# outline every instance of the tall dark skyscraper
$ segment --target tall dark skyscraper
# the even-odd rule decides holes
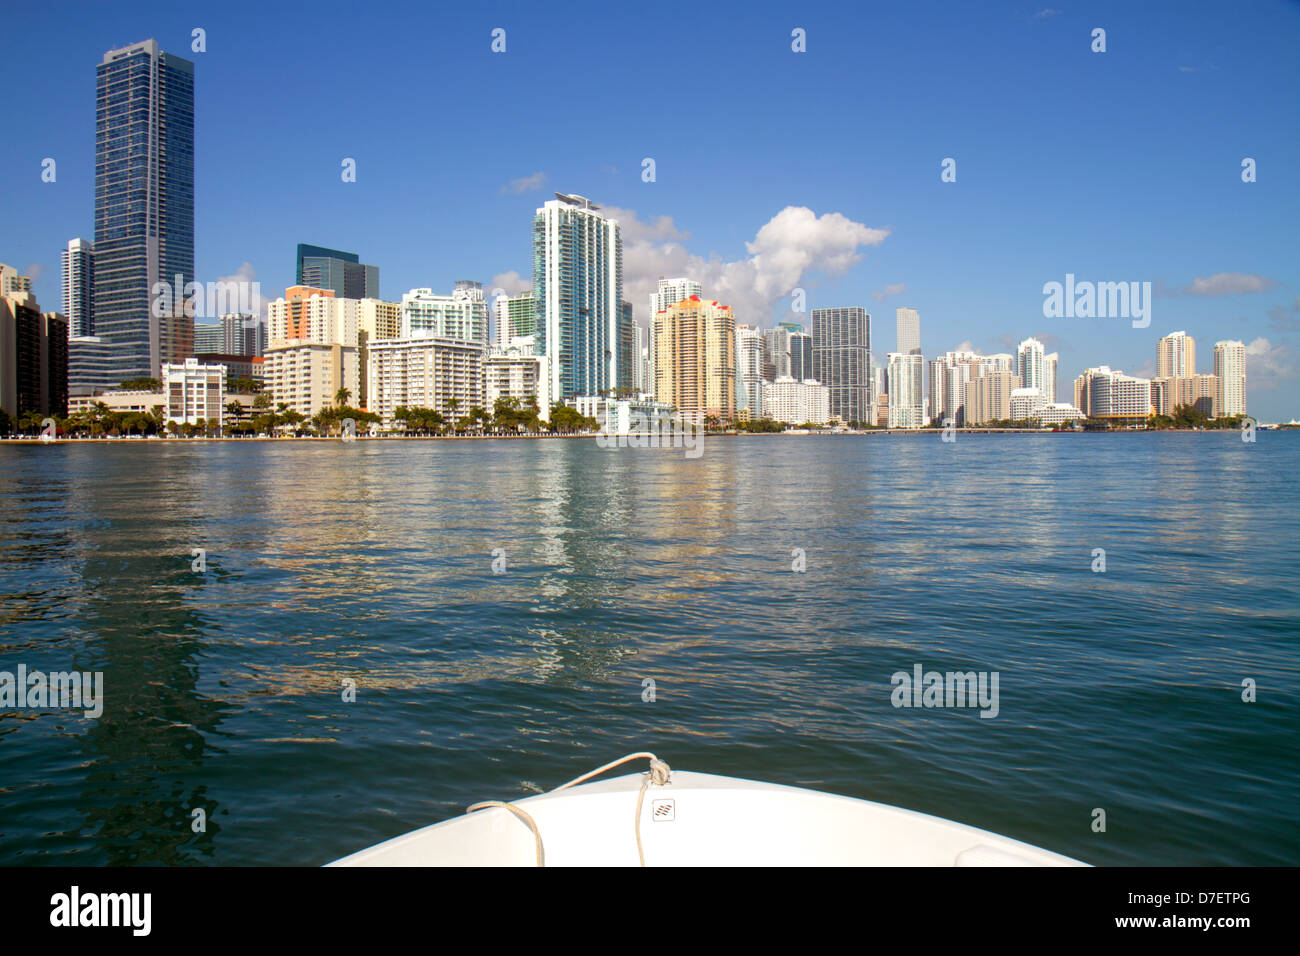
[[[184,310],[185,286],[194,279],[194,71],[192,62],[161,51],[152,39],[106,53],[97,69],[93,331],[107,344],[115,377],[159,376],[162,363],[181,361],[193,346],[193,319]],[[166,298],[171,308],[155,308],[157,282],[176,283],[182,286]]]
[[[297,244],[296,285],[333,290],[337,297],[350,299],[379,298],[379,270],[377,266],[360,264],[358,254],[305,244]]]
[[[868,420],[870,400],[870,317],[864,308],[851,307],[812,310],[812,345],[813,377],[829,389],[829,414],[846,422],[864,422]]]

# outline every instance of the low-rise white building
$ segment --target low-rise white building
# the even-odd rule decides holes
[[[1047,403],[1035,411],[1034,415],[1042,425],[1059,425],[1068,421],[1081,423],[1087,416],[1078,408],[1068,403]]]
[[[796,425],[805,423],[826,424],[830,421],[829,388],[811,379],[800,381],[786,375],[771,382],[762,382],[762,407],[764,416],[773,420]]]
[[[426,337],[409,339],[382,340],[371,343],[369,357],[367,411],[380,415],[386,427],[393,425],[395,409],[401,406],[433,409],[452,421],[464,416],[474,407],[483,407],[490,411],[484,400],[484,362],[487,351],[485,344],[457,339]]]
[[[535,344],[532,336],[514,338],[509,345],[493,347],[483,362],[483,392],[485,409],[492,412],[498,399],[517,398],[523,406],[534,400],[539,410],[539,417],[544,421],[548,420],[552,401],[550,389],[549,357],[535,354]]]
[[[569,400],[568,404],[582,415],[596,420],[601,431],[609,435],[647,434],[661,430],[661,424],[680,417],[674,414],[672,406],[645,398],[641,399],[616,399],[599,396],[578,396]]]
[[[161,368],[163,379],[163,394],[167,421],[179,424],[195,424],[201,420],[220,429],[224,424],[224,401],[227,369],[225,365],[204,365],[194,358],[189,358],[182,364],[163,364]]]

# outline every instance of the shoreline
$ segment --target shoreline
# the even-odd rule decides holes
[[[236,443],[345,442],[340,436],[214,437],[61,437],[45,442],[38,436],[0,438],[0,445],[65,444],[147,444]],[[1036,429],[958,428],[953,433],[957,435],[1075,435],[1098,434],[1117,435],[1181,434],[1185,435],[1240,434],[1239,429],[1121,429],[1110,431],[1087,431]],[[883,435],[894,436],[930,436],[943,434],[944,429],[878,429],[866,431],[832,432],[789,431],[783,432],[738,432],[726,431],[704,434],[707,438],[738,437],[771,438],[847,438]],[[524,435],[409,435],[357,436],[347,442],[422,441],[485,441],[597,439],[601,433],[555,434]],[[1292,428],[1258,426],[1261,431],[1288,431]]]

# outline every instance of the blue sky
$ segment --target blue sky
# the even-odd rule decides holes
[[[44,308],[59,308],[59,251],[71,236],[92,236],[95,67],[105,50],[149,37],[196,63],[196,265],[201,282],[250,268],[271,297],[292,281],[296,242],[350,249],[380,267],[385,298],[419,285],[449,290],[454,279],[530,275],[532,211],[555,190],[580,193],[618,211],[628,236],[628,296],[645,322],[644,286],[661,270],[699,259],[707,294],[732,299],[741,320],[766,326],[789,317],[788,279],[807,291],[807,307],[861,305],[871,310],[876,354],[894,348],[894,307],[919,308],[926,355],[969,344],[993,352],[1034,333],[1061,353],[1061,399],[1081,368],[1101,363],[1150,375],[1158,336],[1184,328],[1198,339],[1198,371],[1209,371],[1214,340],[1247,341],[1250,410],[1266,421],[1300,416],[1300,255],[1300,5],[1293,3],[1048,3],[736,4],[117,3],[8,5],[6,32],[22,52],[0,62],[12,133],[0,159],[5,219],[0,261],[39,272],[35,290]],[[1134,329],[1126,319],[1044,319],[1042,285],[1070,274],[1096,281],[1150,281],[1159,288],[1149,329]],[[40,182],[42,158],[57,159],[57,182]],[[506,28],[506,53],[490,52],[492,28]],[[957,160],[957,182],[940,182],[940,161]],[[190,52],[192,28],[206,29],[207,52]],[[357,159],[357,182],[341,182],[342,158]],[[1257,160],[1257,182],[1241,182],[1242,158]],[[807,53],[791,52],[793,28],[807,31]],[[1095,27],[1106,29],[1106,53],[1090,51]],[[643,158],[655,159],[656,182],[641,181]]]

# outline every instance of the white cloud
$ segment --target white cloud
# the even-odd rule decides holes
[[[659,277],[688,276],[701,282],[706,296],[731,306],[739,322],[764,326],[770,323],[774,305],[816,274],[842,274],[862,259],[862,247],[878,245],[889,235],[889,230],[868,227],[835,212],[818,216],[808,208],[790,206],[782,210],[760,228],[753,241],[746,242],[747,257],[729,262],[714,254],[707,259],[692,253],[681,242],[690,235],[679,229],[667,215],[648,223],[639,221],[634,211],[606,206],[605,214],[619,220],[624,242],[624,297],[634,305],[634,313],[644,321],[650,293],[656,290]],[[817,307],[810,297],[808,308]]]
[[[494,275],[488,285],[488,298],[495,294],[495,290],[499,288],[507,295],[513,296],[531,289],[531,280],[523,277],[514,269],[503,273]]]
[[[218,277],[216,283],[246,283],[250,285],[257,282],[257,274],[255,268],[246,260],[236,270],[233,274]],[[269,300],[262,294],[258,283],[249,293],[254,314],[264,319],[267,315],[267,307]],[[207,316],[203,321],[213,322],[220,316]]]
[[[1033,19],[1044,19],[1061,14],[1062,11],[1057,9],[1047,8],[1042,10],[1041,10],[1033,15]]]
[[[1218,273],[1208,277],[1196,277],[1190,286],[1183,287],[1180,291],[1185,294],[1200,296],[1221,296],[1235,294],[1247,294],[1271,290],[1278,285],[1278,281],[1259,275],[1234,273]]]
[[[1295,376],[1295,357],[1289,346],[1284,342],[1272,343],[1267,338],[1258,337],[1246,345],[1246,367],[1248,392],[1254,390],[1271,391],[1293,380]]]
[[[548,180],[547,173],[539,171],[527,176],[514,179],[500,189],[502,195],[508,194],[518,195],[543,188]]]
[[[906,287],[904,283],[888,284],[883,290],[877,290],[873,291],[872,295],[878,302],[882,302],[887,298],[892,296],[903,295],[906,291]]]

